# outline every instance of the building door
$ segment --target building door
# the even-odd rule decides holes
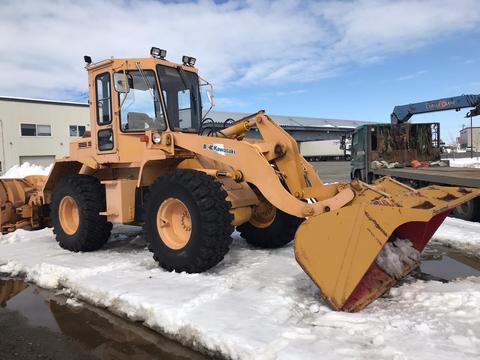
[[[56,156],[52,155],[45,155],[43,156],[21,156],[19,157],[19,161],[20,165],[21,165],[28,162],[28,163],[41,166],[46,167],[50,165],[54,162]]]

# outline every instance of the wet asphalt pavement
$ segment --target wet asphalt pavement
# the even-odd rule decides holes
[[[68,305],[66,296],[56,295],[50,291],[42,289],[18,279],[0,278],[0,360],[18,359],[87,360],[93,359],[120,360],[132,359],[137,360],[150,359],[183,360],[189,359],[202,360],[206,357],[138,324],[122,319],[104,310],[76,301]]]

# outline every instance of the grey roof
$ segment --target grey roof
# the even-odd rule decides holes
[[[276,115],[272,115],[266,114],[283,127],[294,128],[319,128],[342,129],[353,129],[359,126],[372,123],[367,121],[348,120],[306,117],[290,116]],[[213,111],[206,116],[211,118],[218,123],[222,123],[229,118],[237,120],[248,115],[247,113],[231,112],[225,112]]]
[[[51,100],[35,98],[14,97],[10,96],[0,96],[0,101],[26,102],[35,103],[43,103],[61,105],[75,106],[88,107],[88,103],[75,102],[71,101]]]

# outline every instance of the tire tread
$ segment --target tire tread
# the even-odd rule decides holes
[[[202,223],[202,230],[199,241],[201,245],[199,250],[195,256],[189,263],[179,266],[171,263],[158,252],[148,235],[147,238],[149,244],[148,248],[153,254],[154,259],[164,268],[169,271],[196,273],[206,271],[220,262],[228,251],[232,241],[231,234],[233,230],[232,220],[233,216],[229,211],[232,205],[226,200],[227,194],[219,182],[202,172],[189,169],[176,169],[156,179],[151,188],[150,195],[155,194],[157,189],[162,189],[167,188],[173,184],[178,184],[188,191],[193,198],[199,212]],[[146,200],[146,208],[148,209],[153,206],[151,196]],[[148,234],[147,218],[144,227],[144,231]]]

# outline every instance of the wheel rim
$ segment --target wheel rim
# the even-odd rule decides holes
[[[266,201],[261,201],[259,205],[255,206],[253,210],[252,215],[249,221],[254,226],[258,228],[264,228],[268,227],[272,224],[275,219],[276,215],[276,209],[273,205]]]
[[[183,248],[190,240],[192,229],[192,223],[190,213],[186,205],[178,199],[174,198],[169,198],[162,202],[162,203],[158,210],[156,219],[157,223],[157,227],[161,240],[170,248],[176,250]]]
[[[78,229],[80,221],[79,210],[76,201],[70,196],[65,196],[61,201],[59,207],[59,218],[61,226],[64,232],[69,235],[73,235]]]

